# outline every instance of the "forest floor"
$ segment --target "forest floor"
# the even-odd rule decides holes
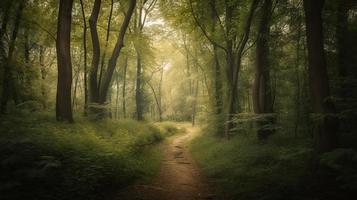
[[[195,136],[198,131],[198,128],[193,128],[186,125],[186,131],[183,133],[172,137],[159,147],[164,154],[161,168],[157,176],[153,178],[148,184],[138,183],[128,187],[114,195],[114,200],[191,200],[218,199],[216,193],[201,174],[200,171],[195,162],[192,158],[189,151],[188,146],[190,142]]]

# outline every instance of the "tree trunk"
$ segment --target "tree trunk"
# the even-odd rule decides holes
[[[83,2],[83,0],[80,0],[81,9],[82,13],[83,25],[83,39],[84,61],[84,99],[84,113],[85,117],[87,115],[88,105],[88,92],[87,75],[87,25],[85,13]]]
[[[221,70],[219,62],[219,60],[217,48],[216,46],[213,47],[214,57],[214,75],[215,93],[215,109],[216,115],[220,115],[222,114],[223,106],[223,101],[222,99],[223,95],[222,91],[223,86],[222,85]]]
[[[15,48],[16,41],[20,24],[22,16],[22,12],[24,8],[25,4],[25,0],[21,0],[17,11],[14,26],[10,40],[9,45],[8,55],[6,59],[5,58],[4,68],[3,75],[4,73],[3,82],[3,89],[1,97],[1,113],[6,113],[7,105],[8,101],[11,95],[16,105],[18,102],[18,98],[16,89],[15,84],[15,79],[13,74],[13,70],[11,69],[11,65],[13,61],[13,55]],[[1,34],[5,34],[6,30],[6,24],[4,25],[7,22],[3,22],[4,30],[3,29]],[[6,16],[6,12],[4,17],[5,18]]]
[[[73,0],[60,0],[58,19],[57,35],[56,46],[57,53],[58,75],[57,92],[56,101],[56,119],[59,121],[64,121],[73,122],[72,110],[71,103],[71,96],[72,74],[72,67],[70,51],[71,28],[72,14],[72,10]]]
[[[296,137],[298,136],[300,120],[301,106],[301,90],[300,71],[300,56],[301,46],[300,42],[301,38],[301,33],[302,25],[300,15],[298,18],[298,27],[296,41],[296,62],[295,67],[296,83],[295,102],[295,109],[296,115],[294,129],[294,136]]]
[[[192,116],[192,126],[195,126],[196,122],[197,108],[197,101],[199,89],[199,82],[200,81],[196,80],[196,85],[194,93],[194,97]]]
[[[128,60],[128,56],[127,58],[126,56],[125,61],[123,76],[123,85],[122,96],[123,100],[122,104],[124,105],[122,105],[123,109],[122,107],[123,111],[123,116],[125,120],[126,116],[126,76],[127,70]]]
[[[162,115],[162,111],[163,113],[162,108],[162,87],[163,79],[164,69],[162,66],[160,74],[159,90],[158,94],[159,98],[158,96],[159,100],[159,121],[161,122],[163,120]]]
[[[270,23],[272,3],[271,0],[264,0],[262,7],[261,18],[258,29],[258,33],[256,45],[256,57],[255,72],[255,76],[252,95],[253,95],[253,106],[255,114],[261,114],[266,115],[258,118],[257,124],[258,128],[257,135],[259,139],[267,139],[273,132],[272,126],[274,121],[272,114],[273,112],[273,106],[270,81],[269,47],[268,41],[270,36]]]
[[[142,66],[140,54],[137,49],[137,64],[136,73],[137,71],[136,78],[136,88],[135,92],[136,106],[136,119],[140,121],[143,120],[143,114],[142,89]]]
[[[2,23],[0,29],[0,54],[2,57],[6,57],[3,55],[7,54],[4,52],[6,52],[4,48],[5,48],[4,43],[4,38],[3,38],[6,32],[8,23],[9,21],[9,17],[11,9],[11,6],[13,1],[11,1],[7,3],[7,6],[4,13],[3,12],[2,21],[1,19]]]
[[[151,89],[153,93],[157,109],[158,109],[159,119],[160,123],[162,121],[161,114],[162,113],[160,103],[159,96],[155,91],[154,87],[149,83],[148,84]],[[153,111],[155,110],[153,109],[152,109]]]
[[[78,65],[78,67],[77,71],[74,76],[75,77],[75,81],[73,90],[72,103],[72,109],[75,110],[76,110],[77,106],[76,107],[77,92],[78,84],[80,76],[80,65]]]
[[[113,12],[114,0],[111,0],[111,6],[109,15],[108,20],[107,29],[105,45],[103,54],[101,60],[100,70],[99,75],[99,79],[98,88],[100,88],[101,83],[102,79],[102,75],[104,70],[104,65],[106,57],[106,54],[108,46],[109,39],[110,33],[110,29],[112,17]]]
[[[113,75],[114,70],[116,66],[117,60],[124,45],[124,40],[125,34],[130,22],[136,4],[136,0],[130,0],[128,9],[125,15],[124,20],[119,32],[119,36],[110,59],[109,60],[107,70],[105,74],[104,75],[100,90],[100,101],[98,101],[102,104],[105,103],[107,96],[109,88],[110,83]]]
[[[48,95],[47,97],[46,81],[45,83],[47,74],[46,67],[44,61],[45,48],[42,46],[40,46],[39,49],[39,61],[40,65],[41,83],[41,90],[42,100],[41,100],[43,108],[45,111],[47,108],[47,101]]]
[[[115,119],[119,119],[119,98],[120,90],[119,92],[120,86],[120,84],[119,73],[117,73],[116,84],[116,99],[115,103],[116,101],[115,106]]]
[[[213,48],[213,58],[214,78],[214,85],[215,89],[214,90],[215,94],[214,92],[215,105],[214,103],[215,108],[215,112],[217,116],[222,115],[223,103],[222,97],[223,97],[222,91],[222,87],[221,70],[219,62],[218,51],[216,44],[212,44]],[[211,10],[211,16],[212,26],[211,30],[213,35],[216,36],[216,30],[217,20],[215,10],[216,4],[215,0],[211,0],[210,2]]]
[[[329,151],[337,147],[338,143],[338,121],[335,115],[335,107],[330,98],[329,83],[326,62],[324,50],[323,39],[322,17],[321,16],[324,3],[324,0],[304,0],[304,8],[306,20],[306,30],[308,53],[309,69],[309,73],[311,96],[313,111],[316,117],[314,132],[315,147],[318,152],[324,152]]]
[[[136,120],[140,121],[144,119],[143,116],[143,107],[144,107],[143,103],[142,80],[142,63],[141,54],[139,48],[137,44],[134,44],[136,53],[137,54],[136,81],[135,95],[136,105]],[[135,12],[135,27],[134,27],[137,34],[141,35],[142,30],[144,26],[144,24],[142,24],[142,17],[143,7],[145,3],[145,1],[140,1],[140,7],[138,8],[138,12]]]
[[[9,1],[8,3],[7,1],[7,8],[6,6],[5,11],[2,16],[2,23],[0,31],[0,39],[2,39],[2,38],[6,32],[7,26],[7,24],[9,20],[10,9],[13,1]]]
[[[97,28],[97,23],[99,15],[101,4],[101,0],[95,0],[91,15],[89,21],[90,30],[92,39],[93,52],[92,59],[91,69],[89,75],[90,79],[89,77],[90,102],[93,103],[99,103],[99,97],[98,82],[97,78],[98,74],[98,70],[100,59],[100,46],[98,33]]]
[[[232,84],[230,88],[227,117],[225,129],[225,135],[228,139],[229,138],[230,132],[233,127],[233,116],[236,112],[236,106],[238,103],[236,102],[237,96],[237,92],[239,73],[240,70],[243,53],[247,42],[248,42],[251,26],[254,14],[254,13],[259,2],[259,0],[254,0],[251,4],[249,12],[245,23],[243,36],[240,42],[235,56],[236,60],[234,63],[233,74],[233,80]]]

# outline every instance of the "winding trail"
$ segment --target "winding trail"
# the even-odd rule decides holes
[[[163,144],[162,149],[164,152],[164,159],[160,170],[157,176],[147,185],[143,185],[137,184],[128,188],[116,195],[115,200],[212,200],[217,199],[216,195],[212,191],[206,180],[202,177],[198,168],[191,156],[188,149],[188,144],[194,136],[195,129],[190,127],[186,129],[186,133],[171,137],[167,143]]]

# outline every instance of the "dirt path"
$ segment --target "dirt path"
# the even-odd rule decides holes
[[[187,128],[186,133],[178,136],[175,136],[166,144],[162,148],[164,152],[164,160],[158,175],[154,178],[150,184],[146,185],[140,185],[138,184],[126,189],[116,196],[115,200],[200,200],[217,199],[208,185],[200,173],[188,150],[188,145],[194,134],[194,128]]]

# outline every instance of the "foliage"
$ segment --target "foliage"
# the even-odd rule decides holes
[[[296,199],[294,195],[300,195],[297,191],[301,188],[302,181],[309,171],[308,168],[308,163],[312,157],[312,151],[311,146],[307,140],[299,140],[281,136],[274,135],[270,140],[263,144],[257,141],[254,133],[253,136],[247,135],[238,135],[229,140],[223,140],[218,137],[203,130],[202,134],[191,143],[191,151],[206,175],[213,181],[214,185],[221,187],[226,194],[234,199],[269,199],[273,200],[284,199]]]
[[[154,125],[127,120],[118,121],[108,120],[99,121],[94,123],[82,118],[75,124],[56,123],[53,118],[46,114],[23,113],[19,115],[12,115],[1,119],[0,140],[0,168],[1,172],[0,179],[0,189],[1,199],[90,199],[103,198],[106,187],[117,187],[126,185],[134,180],[148,178],[156,172],[160,162],[160,153],[155,149],[151,149],[151,144],[156,144],[169,135],[173,134],[172,130],[159,128]],[[31,114],[31,118],[25,117]]]
[[[199,165],[202,167],[204,174],[208,176],[215,186],[220,187],[225,194],[234,199],[254,199],[275,200],[292,199],[296,200],[315,199],[349,199],[353,196],[356,196],[357,178],[356,151],[352,149],[341,148],[321,155],[316,155],[312,148],[311,140],[306,138],[293,138],[286,134],[281,130],[267,141],[263,143],[256,140],[254,136],[250,136],[250,134],[241,135],[237,135],[230,140],[224,140],[206,131],[210,128],[208,127],[191,143],[191,150]]]
[[[175,134],[185,132],[185,128],[183,127],[178,127],[178,123],[176,122],[164,121],[166,122],[159,122],[154,125],[157,125],[158,127],[161,131],[162,132],[167,133],[167,136],[171,136]]]

